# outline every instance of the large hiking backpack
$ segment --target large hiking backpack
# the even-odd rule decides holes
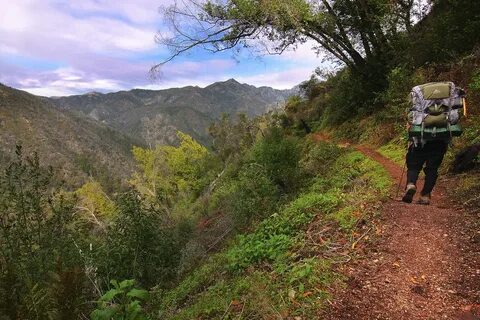
[[[422,141],[440,139],[448,139],[462,134],[462,127],[458,124],[459,118],[459,111],[463,106],[465,92],[461,89],[455,87],[454,83],[450,82],[433,82],[414,87],[411,92],[412,107],[409,114],[409,121],[411,125],[409,132],[409,137],[419,137]]]

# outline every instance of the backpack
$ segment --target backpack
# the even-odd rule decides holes
[[[463,108],[465,93],[462,89],[456,88],[453,82],[434,82],[416,86],[412,89],[411,94],[412,107],[408,115],[411,126],[409,130],[409,137],[421,137],[422,143],[429,140],[448,139],[455,136],[460,136],[462,133],[462,128],[458,123],[460,116],[458,109]]]

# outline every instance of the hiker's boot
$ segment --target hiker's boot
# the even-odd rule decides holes
[[[406,189],[405,194],[402,199],[402,201],[408,203],[412,203],[414,195],[415,195],[416,191],[416,186],[412,183],[408,183]]]
[[[429,205],[430,204],[431,196],[430,194],[425,194],[427,195],[421,195],[420,199],[418,200],[418,204],[427,205]]]

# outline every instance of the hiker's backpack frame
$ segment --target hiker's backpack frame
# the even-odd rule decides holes
[[[460,136],[463,132],[461,127],[458,123],[460,116],[458,109],[463,108],[463,99],[465,95],[463,90],[455,86],[453,82],[433,82],[413,87],[411,94],[411,98],[412,106],[409,110],[409,121],[411,125],[409,132],[409,137],[420,138],[422,142],[430,140],[445,139],[449,139],[455,136]]]

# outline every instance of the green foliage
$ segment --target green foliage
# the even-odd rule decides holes
[[[108,291],[97,301],[98,307],[91,314],[91,320],[143,320],[148,318],[141,305],[142,302],[148,299],[148,291],[134,288],[135,280],[124,280],[120,283],[114,279],[109,282],[113,285],[113,288]]]
[[[229,268],[232,270],[242,270],[253,264],[264,262],[273,263],[279,262],[288,257],[288,250],[295,244],[298,231],[308,223],[316,215],[320,212],[325,213],[329,213],[339,204],[339,200],[333,193],[329,194],[306,193],[300,196],[277,214],[273,215],[269,218],[260,223],[257,229],[254,233],[243,236],[238,236],[238,244],[230,250],[227,254],[229,261]]]
[[[326,285],[331,282],[329,278],[331,276],[330,267],[329,261],[320,259],[314,257],[312,258],[306,258],[299,261],[293,264],[291,268],[286,272],[288,281],[291,285],[296,286],[302,295],[305,291],[305,287],[309,285],[313,286],[321,284],[325,284]]]
[[[213,255],[203,265],[196,269],[174,288],[166,292],[162,292],[158,287],[153,291],[159,294],[158,299],[162,301],[158,309],[160,312],[176,308],[182,305],[192,296],[196,294],[215,281],[217,276],[219,277],[226,260],[223,255]]]
[[[274,317],[280,313],[289,317],[300,316],[312,319],[327,297],[326,287],[339,278],[332,270],[330,260],[317,257],[322,248],[309,249],[309,238],[304,230],[315,220],[318,228],[329,228],[334,222],[342,232],[351,232],[359,219],[366,216],[366,205],[385,198],[390,189],[391,183],[387,173],[377,164],[360,153],[347,149],[340,149],[334,145],[323,143],[315,144],[311,143],[306,146],[307,151],[300,162],[308,173],[310,186],[295,198],[259,223],[251,233],[237,236],[230,246],[207,261],[204,265],[182,281],[178,287],[160,294],[159,317],[169,319],[222,318],[243,318]]]
[[[408,108],[410,108],[410,103],[409,94],[412,88],[417,85],[425,82],[425,80],[421,73],[412,71],[412,70],[406,67],[397,67],[392,69],[388,75],[388,89],[384,91],[383,97],[384,101],[391,107],[385,112],[389,112],[390,119],[397,119],[403,116]]]
[[[234,157],[240,155],[253,145],[259,128],[255,125],[254,120],[249,120],[245,114],[238,114],[238,117],[236,121],[232,121],[228,114],[223,113],[219,120],[209,127],[209,132],[213,139],[213,148],[217,155],[226,163],[231,157]]]
[[[384,145],[378,149],[379,153],[395,162],[397,164],[403,166],[405,162],[406,150],[406,142],[402,141],[397,141],[393,140],[389,143]]]
[[[90,153],[83,153],[76,156],[73,161],[76,166],[83,172],[87,175],[92,178],[100,184],[103,190],[108,194],[112,194],[116,191],[121,190],[122,186],[123,188],[122,178],[118,176],[106,165],[101,163],[96,159],[94,154]]]
[[[85,218],[95,224],[104,227],[104,223],[110,221],[115,216],[116,208],[114,203],[103,190],[101,185],[95,181],[89,181],[82,186],[82,187],[75,191],[75,193],[79,198],[78,208],[85,213]]]
[[[66,199],[62,196],[52,196],[51,189],[52,170],[41,167],[36,153],[31,157],[24,157],[21,147],[17,147],[16,157],[0,176],[0,240],[0,294],[3,293],[4,297],[0,303],[0,311],[11,319],[24,318],[32,319],[51,318],[54,313],[61,312],[64,297],[59,296],[46,285],[50,282],[58,288],[64,288],[65,292],[72,292],[71,282],[61,276],[82,262],[76,242],[80,243],[80,231],[74,227],[76,222],[73,200]],[[79,279],[76,291],[70,298],[75,301],[84,294],[84,282]],[[81,314],[82,309],[71,309],[73,316]],[[58,278],[52,279],[52,275]]]
[[[325,142],[311,142],[304,148],[308,150],[302,158],[300,163],[304,170],[312,176],[320,176],[326,174],[331,174],[332,167],[335,162],[343,153],[341,149],[331,143]]]
[[[480,143],[480,116],[472,116],[467,120],[465,121],[466,123],[464,134],[462,137],[463,142],[464,140],[464,145],[467,145],[476,143]]]
[[[308,100],[312,100],[320,94],[322,90],[322,87],[318,78],[316,75],[312,75],[309,80],[302,82],[299,87],[300,87],[301,92],[305,95]]]
[[[284,191],[293,191],[301,185],[302,173],[299,169],[298,165],[301,155],[301,146],[300,142],[297,138],[286,136],[280,128],[272,127],[268,131],[263,138],[253,146],[252,154],[253,160],[264,168],[270,179]]]
[[[433,62],[447,62],[469,53],[480,43],[480,36],[478,32],[480,28],[480,8],[476,2],[468,0],[440,0],[435,3],[432,11],[426,19],[416,26],[416,30],[409,39],[409,46],[404,55],[415,68]]]
[[[257,164],[253,163],[244,165],[239,172],[237,179],[233,182],[233,186],[228,198],[232,209],[232,214],[239,225],[244,225],[253,218],[260,219],[273,212],[275,208],[280,195],[278,188],[270,179],[267,174],[265,169]]]
[[[480,91],[480,71],[473,76],[472,81],[469,86],[472,90],[475,90]]]
[[[339,210],[330,216],[330,218],[338,223],[339,227],[345,230],[351,230],[354,226],[357,221],[358,216],[354,215],[358,212],[358,208],[347,206]]]
[[[325,103],[326,105],[323,114],[323,125],[335,125],[351,119],[358,115],[365,115],[366,113],[374,108],[372,92],[375,91],[379,91],[379,89],[364,87],[362,79],[360,79],[358,75],[353,74],[347,70],[339,72],[337,76],[329,79],[332,89],[329,93],[329,98]]]
[[[133,153],[140,169],[140,173],[136,173],[134,177],[130,182],[138,191],[152,203],[156,203],[168,211],[181,198],[191,201],[201,192],[211,178],[212,173],[204,170],[209,162],[214,162],[214,159],[210,157],[207,149],[196,142],[188,135],[178,132],[180,143],[179,147],[167,146],[158,146],[154,149],[145,149],[138,147],[133,147]]]
[[[145,206],[137,192],[130,192],[120,196],[117,202],[118,213],[114,220],[112,225],[108,227],[105,244],[100,249],[97,259],[100,263],[98,272],[107,279],[112,278],[135,279],[143,286],[149,288],[159,283],[166,284],[175,277],[180,255],[180,250],[186,240],[184,236],[189,233],[190,227],[187,220],[177,225],[168,223],[162,213],[157,211],[153,208]]]

